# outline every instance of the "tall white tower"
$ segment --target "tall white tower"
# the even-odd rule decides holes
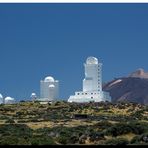
[[[91,101],[95,102],[106,101],[111,101],[111,98],[108,92],[106,92],[102,91],[102,63],[98,61],[98,59],[94,57],[89,57],[86,59],[86,63],[84,63],[85,73],[85,77],[83,81],[83,91],[81,91],[75,92],[75,95],[70,96],[68,100],[68,102],[93,102]]]
[[[43,80],[40,81],[40,99],[37,100],[46,101],[52,101],[58,99],[59,95],[59,82],[58,80],[54,80],[54,78],[50,76],[47,77]]]
[[[85,71],[85,79],[83,81],[83,89],[84,93],[86,91],[100,91],[101,93],[102,89],[102,63],[98,63],[98,59],[94,57],[88,57],[86,61],[86,63],[84,63]]]

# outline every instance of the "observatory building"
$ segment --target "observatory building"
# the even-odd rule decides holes
[[[37,100],[37,96],[36,93],[32,92],[34,93],[31,93],[31,97],[30,95],[32,101],[33,101]]]
[[[14,104],[15,103],[15,99],[11,97],[7,96],[9,97],[6,97],[4,101],[6,101],[3,103],[8,104]]]
[[[81,102],[79,103],[88,102],[92,102],[109,101],[110,103],[111,99],[111,98],[108,92],[106,92],[102,91],[102,63],[99,62],[97,58],[93,57],[88,57],[86,61],[86,63],[84,63],[85,73],[85,77],[83,81],[83,91],[81,91],[75,92],[75,95],[69,97],[68,102]]]
[[[53,101],[58,99],[59,95],[59,82],[58,80],[54,80],[54,78],[50,76],[47,77],[43,80],[40,81],[40,99],[37,100],[42,101]]]
[[[1,93],[0,95],[0,104],[4,104],[4,99]]]

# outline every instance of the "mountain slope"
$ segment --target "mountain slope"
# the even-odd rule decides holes
[[[127,77],[118,78],[111,81],[104,85],[103,88],[104,91],[110,92],[111,97],[113,102],[120,101],[127,101],[140,103],[144,104],[148,104],[148,73],[145,73],[143,69],[138,69],[138,70],[132,73]]]

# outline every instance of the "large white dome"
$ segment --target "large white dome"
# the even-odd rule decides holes
[[[88,57],[86,61],[86,64],[98,64],[98,59],[94,57]]]
[[[8,97],[5,98],[6,101],[13,100],[14,100],[14,98]]]
[[[46,82],[54,82],[54,78],[50,76],[48,76],[43,80]]]

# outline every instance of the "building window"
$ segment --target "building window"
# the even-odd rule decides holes
[[[93,99],[93,97],[90,98]]]
[[[86,93],[85,93],[86,95],[88,94]]]
[[[82,95],[84,94],[83,92]]]
[[[76,94],[79,95],[79,93]]]
[[[92,92],[91,94],[93,94]]]

